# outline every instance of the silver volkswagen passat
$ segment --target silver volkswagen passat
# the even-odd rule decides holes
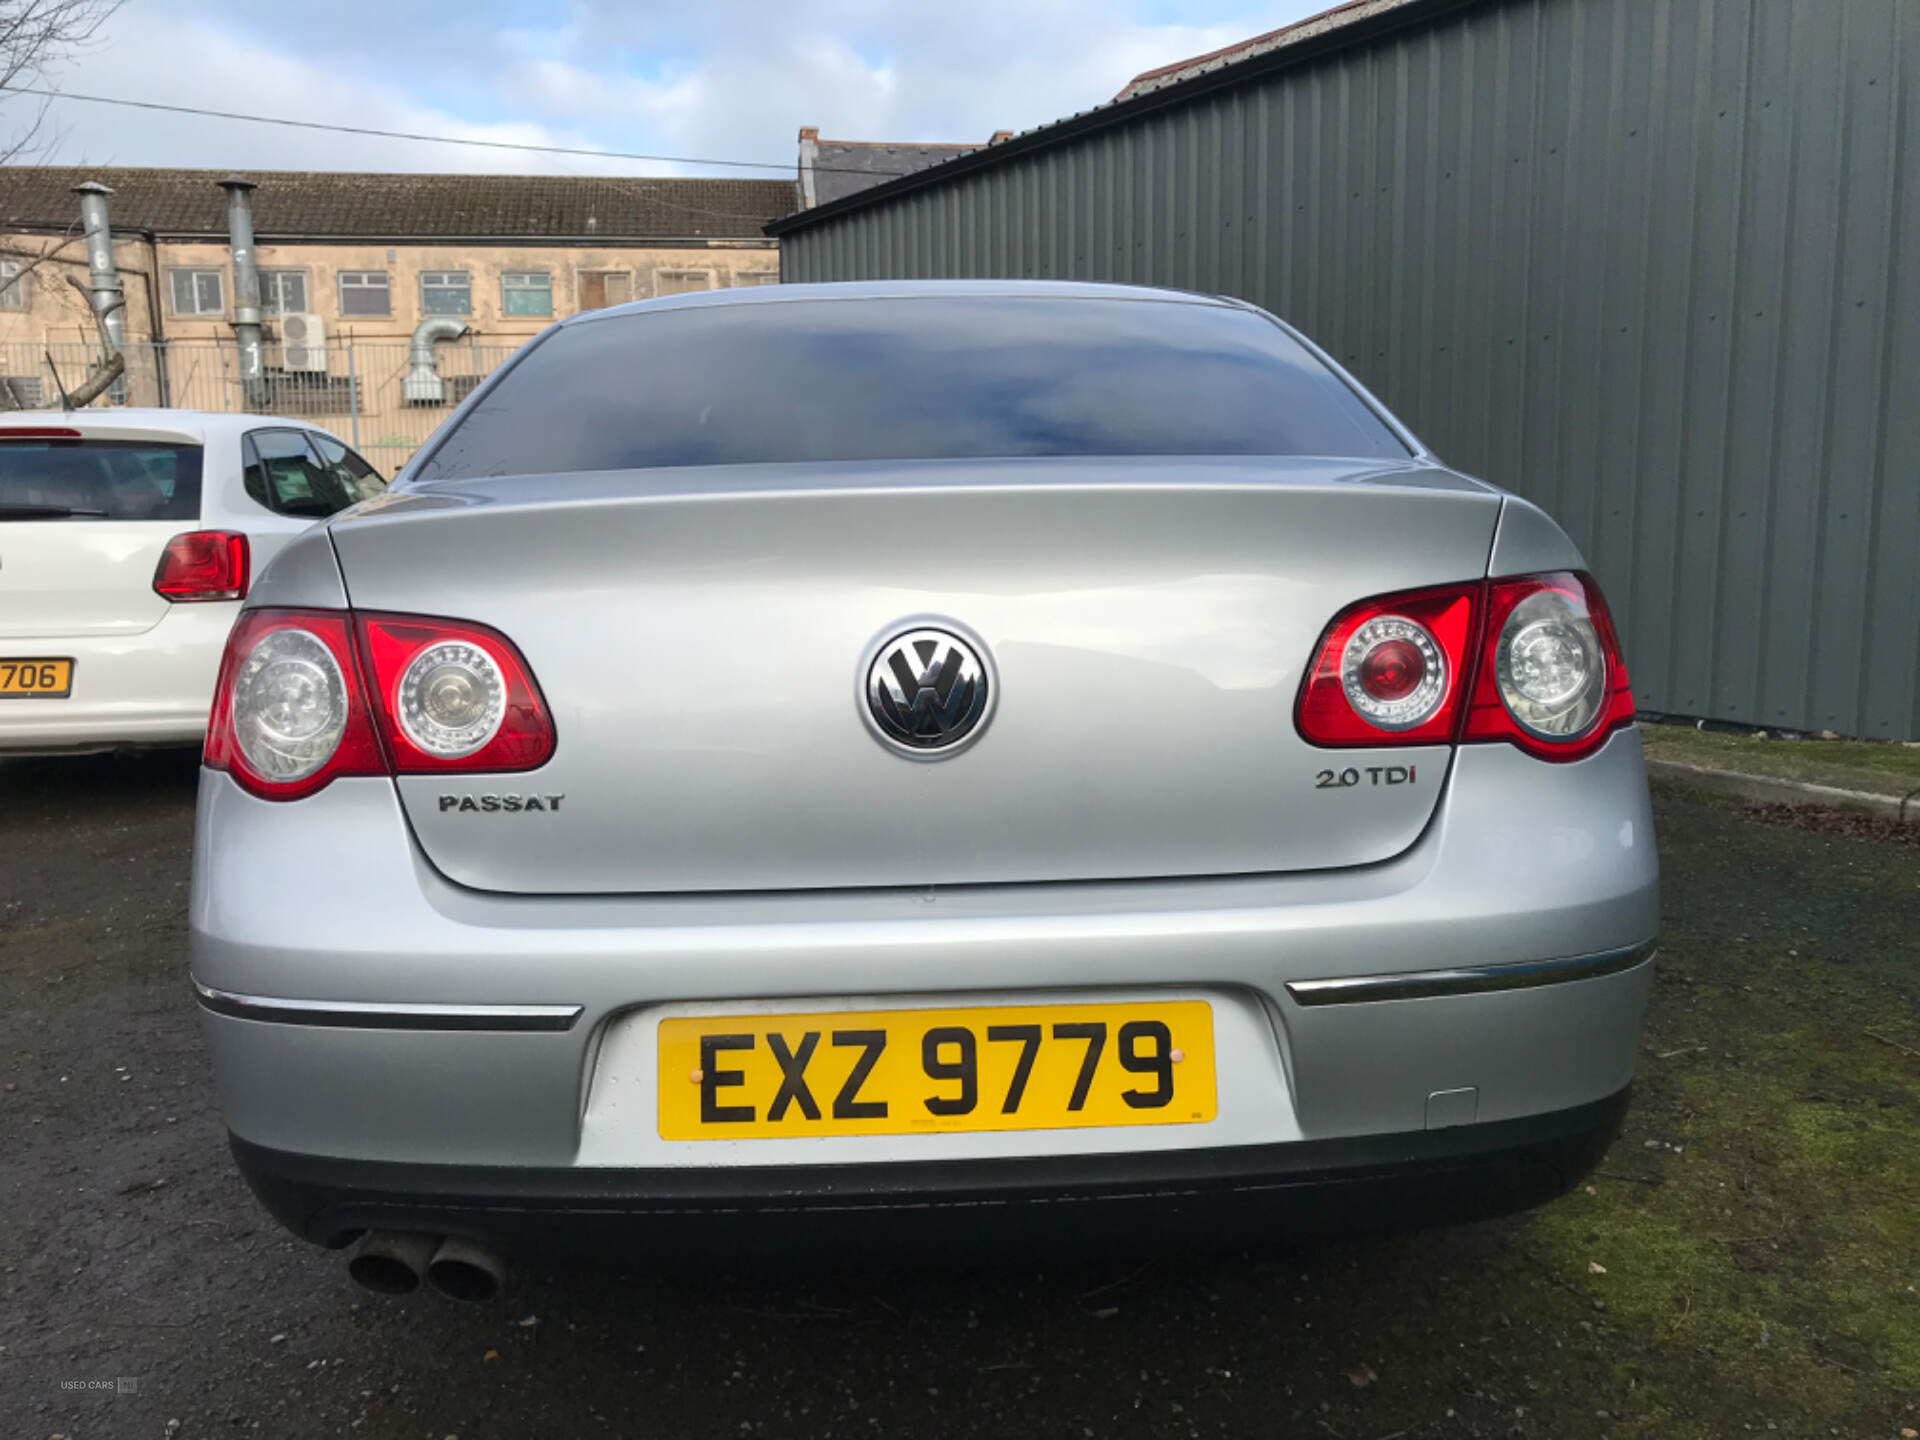
[[[385,494],[307,532],[255,584],[225,652],[201,777],[191,917],[193,978],[239,1167],[273,1215],[316,1243],[360,1243],[350,1269],[375,1288],[490,1294],[506,1256],[540,1247],[728,1256],[759,1243],[868,1246],[879,1235],[997,1237],[1029,1232],[1293,1235],[1329,1225],[1421,1224],[1533,1204],[1571,1185],[1604,1151],[1625,1108],[1657,921],[1657,864],[1628,678],[1604,600],[1568,537],[1530,503],[1447,468],[1311,341],[1249,304],[1149,289],[1058,283],[954,282],[803,286],[678,297],[587,313],[553,326],[475,391]]]

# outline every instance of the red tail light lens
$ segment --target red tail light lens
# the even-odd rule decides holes
[[[198,531],[174,536],[168,543],[157,566],[153,582],[155,592],[175,603],[244,599],[248,589],[250,554],[246,535],[234,532]]]
[[[1505,740],[1542,759],[1571,760],[1593,753],[1614,730],[1632,722],[1634,710],[1628,674],[1605,600],[1591,575],[1557,572],[1489,583],[1486,626],[1463,737],[1467,741]]]
[[[1347,608],[1326,629],[1296,708],[1296,722],[1302,736],[1313,744],[1334,747],[1449,742],[1454,734],[1470,651],[1479,585],[1459,585],[1378,597]]]
[[[1298,730],[1312,744],[1330,747],[1505,741],[1539,758],[1568,762],[1594,753],[1614,730],[1632,722],[1634,710],[1629,681],[1610,614],[1596,582],[1584,573],[1556,572],[1385,596],[1359,603],[1340,613],[1324,634],[1295,710]]]
[[[246,790],[265,799],[292,799],[313,793],[339,775],[383,775],[388,772],[373,730],[355,658],[349,620],[344,612],[269,609],[245,611],[229,635],[218,678],[203,759],[209,768],[227,771]]]
[[[406,616],[370,614],[355,617],[380,732],[397,772],[523,771],[543,765],[554,752],[554,731],[544,700],[523,658],[507,638],[490,628],[466,622]]]
[[[429,618],[330,611],[263,608],[244,612],[229,636],[217,683],[203,760],[209,768],[227,771],[249,792],[266,799],[293,799],[314,793],[339,776],[442,771],[511,771],[535,768],[553,755],[554,731],[535,680],[515,646],[484,626]]]

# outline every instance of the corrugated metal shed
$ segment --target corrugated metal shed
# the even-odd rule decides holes
[[[1365,7],[1358,19],[776,224],[787,280],[955,276],[1069,277],[1169,285],[1244,296],[1292,320],[1334,352],[1447,459],[1543,503],[1581,543],[1624,624],[1637,699],[1646,710],[1908,739],[1920,736],[1920,5],[1911,0],[1417,0]]]

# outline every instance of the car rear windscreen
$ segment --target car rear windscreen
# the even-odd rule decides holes
[[[1218,304],[1150,300],[973,296],[777,301],[624,312],[560,327],[513,364],[421,463],[416,479],[734,464],[1052,456],[1322,455],[1405,459],[1409,450],[1350,387],[1279,326],[1258,313]]]
[[[78,519],[197,521],[200,514],[202,451],[198,445],[53,439],[11,439],[0,429],[0,519]]]

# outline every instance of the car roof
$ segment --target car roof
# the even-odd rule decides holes
[[[810,301],[846,301],[880,299],[977,297],[1033,299],[1093,299],[1187,303],[1242,308],[1240,302],[1213,295],[1146,286],[1072,281],[986,279],[978,280],[894,280],[768,285],[694,292],[639,301],[577,314],[558,322],[560,327],[593,322],[624,313]]]
[[[201,443],[235,437],[255,429],[284,427],[326,429],[308,420],[249,413],[239,414],[167,408],[90,407],[66,411],[46,409],[0,412],[0,431],[23,429],[69,429],[79,431],[83,438],[147,439],[169,443]]]

